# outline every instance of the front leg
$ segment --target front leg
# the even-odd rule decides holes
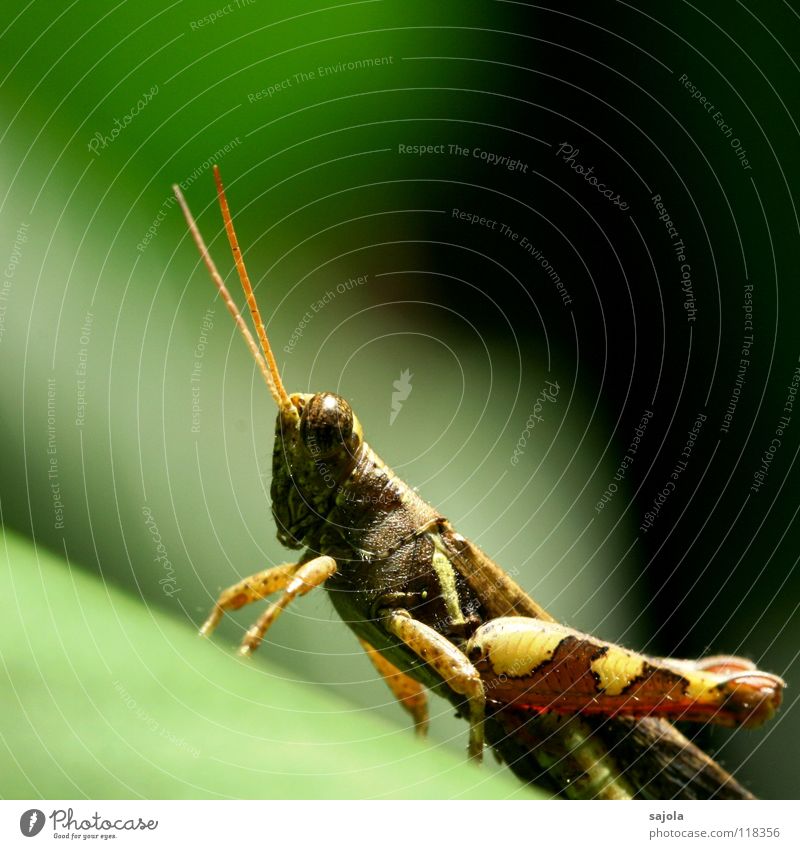
[[[239,650],[240,655],[247,656],[257,649],[267,631],[281,613],[296,597],[301,596],[320,586],[337,571],[336,561],[331,557],[323,555],[315,558],[299,566],[291,579],[288,583],[282,596],[268,608],[255,624],[248,631]]]
[[[298,569],[300,564],[296,563],[286,563],[279,566],[272,567],[250,576],[229,587],[220,594],[212,611],[200,629],[200,636],[209,636],[218,625],[226,611],[236,610],[246,605],[262,599],[273,593],[286,588]]]
[[[436,672],[451,690],[468,699],[470,728],[468,752],[470,757],[481,760],[484,741],[485,696],[482,682],[477,670],[465,655],[452,643],[432,628],[413,618],[405,610],[381,610],[379,615],[384,628],[399,639],[416,655]]]

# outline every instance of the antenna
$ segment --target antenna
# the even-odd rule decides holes
[[[270,368],[261,353],[237,306],[226,287],[212,259],[193,216],[179,186],[175,183],[172,187],[187,223],[189,230],[213,281],[217,287],[227,308],[231,314],[262,374],[271,394],[278,406],[282,408],[291,403],[281,382],[274,359],[267,341],[267,348],[271,362]],[[266,342],[266,335],[261,324],[261,331],[264,335],[262,343]]]
[[[213,171],[221,212],[237,270],[256,328],[264,355],[273,379],[274,385],[280,395],[279,407],[283,408],[291,403],[282,383],[274,356],[271,349],[254,293],[249,278],[236,235],[218,166],[214,164]]]

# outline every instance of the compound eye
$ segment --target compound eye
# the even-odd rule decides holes
[[[348,443],[352,434],[354,419],[352,410],[347,401],[334,393],[319,393],[309,400],[302,411],[300,423],[300,435],[307,450],[313,458],[322,458],[330,456]]]

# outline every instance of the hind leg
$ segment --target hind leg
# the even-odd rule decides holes
[[[692,721],[707,721],[729,726],[755,727],[772,717],[780,703],[784,682],[777,676],[754,669],[751,663],[738,658],[714,657],[699,662],[651,658],[552,622],[522,617],[492,619],[476,630],[464,650],[481,676],[488,699],[540,712],[573,713],[637,717],[654,715]]]

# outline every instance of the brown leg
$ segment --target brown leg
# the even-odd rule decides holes
[[[287,584],[283,595],[266,610],[255,624],[248,631],[239,650],[240,655],[248,656],[259,646],[266,632],[280,614],[296,597],[304,595],[313,589],[322,585],[337,569],[334,559],[328,556],[320,556],[298,567]]]
[[[369,658],[403,708],[411,715],[414,721],[416,733],[421,736],[426,736],[428,728],[428,712],[427,699],[424,687],[412,678],[403,673],[369,644],[365,641],[359,638],[359,642]]]
[[[226,611],[238,609],[252,602],[260,600],[273,593],[286,588],[299,567],[297,563],[288,563],[270,568],[246,578],[223,591],[220,595],[211,613],[199,631],[202,636],[209,636],[219,623]]]
[[[386,630],[398,638],[437,673],[453,691],[467,698],[470,710],[469,756],[481,760],[484,741],[484,716],[486,699],[481,678],[472,663],[456,646],[432,628],[412,618],[407,611],[382,611],[381,619]]]

